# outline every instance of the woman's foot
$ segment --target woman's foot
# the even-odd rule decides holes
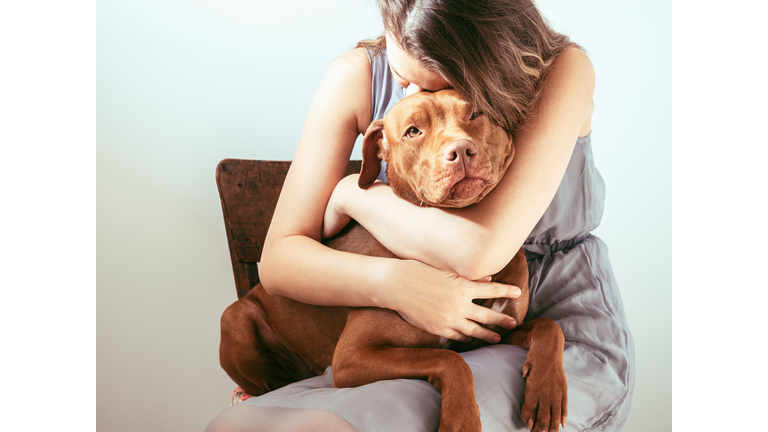
[[[245,392],[242,388],[238,386],[233,392],[230,398],[230,405],[232,406],[238,403],[253,397],[253,396],[246,393]]]

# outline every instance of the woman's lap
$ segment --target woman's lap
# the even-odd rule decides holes
[[[531,274],[531,303],[527,319],[546,317],[555,320],[562,328],[565,336],[564,367],[568,383],[569,411],[566,430],[619,430],[628,415],[634,379],[634,356],[632,339],[627,327],[619,292],[608,261],[605,243],[591,235],[568,251],[539,256],[528,263]],[[296,383],[255,398],[251,398],[223,412],[222,417],[239,405],[257,407],[267,413],[272,409],[277,416],[283,409],[322,410],[335,414],[359,431],[436,431],[439,423],[440,393],[427,381],[402,379],[378,382],[356,388],[332,389],[332,371],[329,367],[323,375]],[[528,431],[520,416],[525,381],[521,374],[527,351],[515,346],[495,345],[462,354],[472,370],[475,381],[476,395],[484,431]]]

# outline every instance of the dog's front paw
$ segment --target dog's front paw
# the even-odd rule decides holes
[[[481,432],[482,428],[479,409],[476,403],[474,405],[457,407],[450,412],[444,404],[441,409],[446,411],[446,415],[441,415],[441,419],[438,432]]]
[[[439,428],[438,432],[482,432],[482,427],[480,419],[480,411],[474,396],[474,388],[472,385],[466,386],[453,386],[442,389],[441,415]]]
[[[567,383],[562,363],[544,358],[532,359],[530,354],[523,367],[523,375],[526,379],[524,401],[521,411],[522,420],[527,423],[529,429],[534,432],[554,432],[559,430],[561,424],[564,428],[567,415]]]

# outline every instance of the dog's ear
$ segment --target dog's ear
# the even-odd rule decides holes
[[[386,152],[379,152],[383,150],[384,133],[383,135],[384,124],[383,120],[376,120],[369,125],[364,137],[362,147],[362,166],[358,184],[360,188],[365,189],[369,188],[377,178],[381,169],[381,163],[382,157],[386,158]]]

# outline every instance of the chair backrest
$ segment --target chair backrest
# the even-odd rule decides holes
[[[238,298],[245,296],[259,282],[258,267],[266,234],[273,216],[274,210],[290,165],[291,161],[270,161],[226,159],[219,163],[216,172],[216,179],[221,201]],[[349,162],[346,175],[360,172],[361,160],[354,160]]]

